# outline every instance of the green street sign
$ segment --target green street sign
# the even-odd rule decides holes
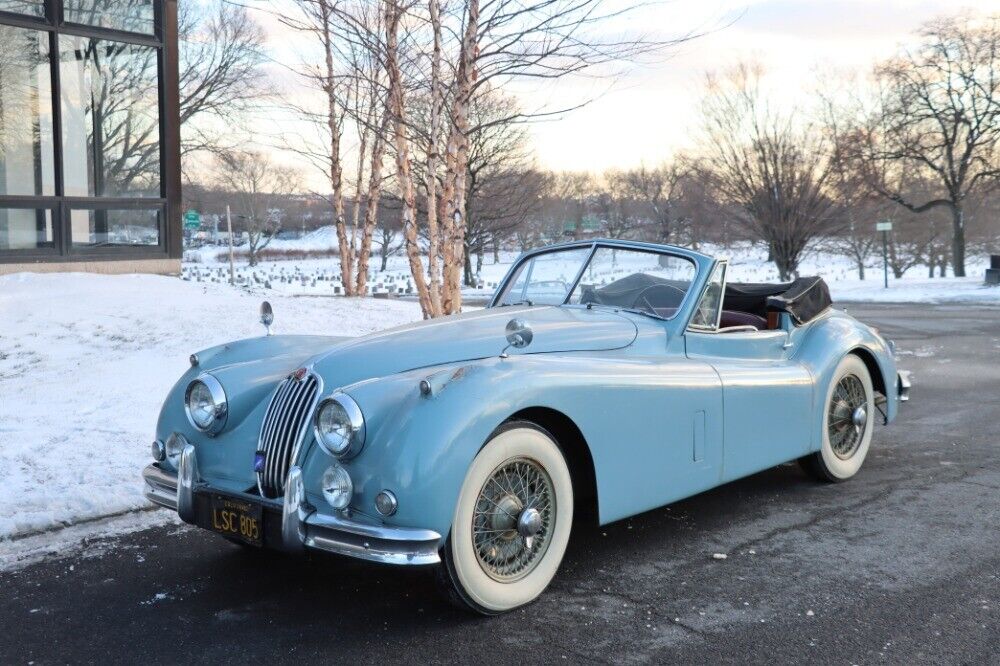
[[[187,211],[184,215],[184,224],[185,228],[192,229],[200,228],[201,224],[201,217],[198,211],[192,209]]]

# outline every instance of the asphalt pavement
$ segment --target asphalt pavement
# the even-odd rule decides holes
[[[0,574],[0,664],[101,663],[481,663],[497,664],[609,662],[669,663],[1000,664],[1000,309],[976,306],[848,305],[848,310],[898,342],[900,366],[913,371],[914,391],[895,425],[879,428],[862,473],[847,483],[832,485],[811,481],[794,465],[785,465],[658,510],[604,527],[577,526],[558,576],[540,601],[502,617],[482,618],[451,608],[437,592],[432,571],[390,568],[331,556],[299,558],[247,551],[199,530],[174,525],[90,542],[78,552]]]

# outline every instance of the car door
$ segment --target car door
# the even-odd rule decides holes
[[[726,262],[719,261],[716,265],[695,312],[685,332],[685,344],[688,357],[708,362],[719,375],[723,392],[723,481],[736,479],[804,455],[810,450],[813,380],[807,369],[795,360],[794,336],[790,334],[791,326],[784,314],[782,330],[719,329],[727,266]]]

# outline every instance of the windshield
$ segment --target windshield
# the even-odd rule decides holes
[[[591,255],[591,247],[580,247],[550,252],[535,256],[519,265],[506,290],[498,301],[498,306],[525,303],[536,305],[560,305],[564,303],[605,305],[638,311],[664,318],[671,318],[680,306],[696,274],[695,264],[689,259],[659,252],[601,246]]]

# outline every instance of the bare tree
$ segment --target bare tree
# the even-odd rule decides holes
[[[405,241],[399,231],[386,224],[377,227],[373,239],[375,250],[380,259],[380,270],[384,272],[388,266],[388,261],[391,257],[398,256],[405,250]]]
[[[825,192],[830,176],[828,152],[822,133],[805,124],[793,110],[780,113],[771,110],[761,88],[761,68],[744,62],[721,78],[710,75],[704,107],[705,137],[701,167],[723,200],[737,207],[741,214],[737,218],[755,237],[764,241],[783,281],[797,275],[800,259],[811,241],[834,230],[836,226],[833,203]]]
[[[677,204],[680,197],[682,179],[686,171],[678,160],[671,163],[665,163],[655,168],[648,168],[644,165],[620,174],[620,185],[634,201],[642,203],[646,207],[653,238],[664,243],[673,243],[686,217],[679,213]]]
[[[257,264],[260,251],[269,244],[281,227],[282,221],[280,201],[296,189],[298,175],[293,171],[273,164],[266,155],[256,152],[236,152],[220,155],[217,159],[220,186],[230,191],[233,201],[233,210],[247,235],[249,265],[253,266]]]
[[[473,126],[470,131],[466,181],[465,210],[464,284],[473,285],[473,273],[480,273],[486,243],[504,239],[531,214],[537,210],[540,194],[540,182],[533,168],[533,161],[525,125],[514,121],[518,104],[516,100],[495,90],[483,89],[472,101],[469,118]],[[474,272],[470,254],[477,254],[477,265]]]
[[[218,153],[231,148],[232,125],[239,123],[264,95],[265,80],[262,70],[265,55],[263,30],[244,7],[222,0],[216,0],[207,6],[184,1],[180,3],[178,10],[180,120],[182,129],[182,155],[202,150]]]
[[[950,211],[952,226],[951,258],[955,276],[965,276],[966,250],[967,201],[973,193],[996,186],[1000,137],[1000,16],[978,21],[966,16],[939,19],[923,26],[919,45],[880,65],[876,71],[880,94],[877,107],[864,124],[864,140],[859,158],[875,190],[912,212],[922,213],[939,207]],[[890,184],[894,179],[884,177],[885,171],[914,172],[934,180],[938,189],[927,199],[912,199]]]

